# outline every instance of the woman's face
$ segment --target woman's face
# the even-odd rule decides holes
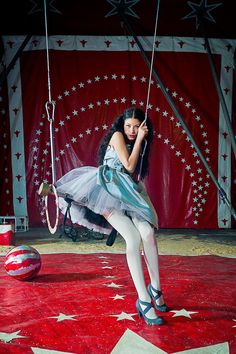
[[[136,139],[138,133],[138,129],[141,123],[138,119],[134,118],[129,118],[124,121],[124,133],[128,139],[128,140],[132,140],[131,141]]]

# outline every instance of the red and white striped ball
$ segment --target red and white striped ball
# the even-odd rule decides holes
[[[6,255],[5,262],[5,269],[8,274],[12,277],[18,280],[29,280],[33,278],[37,275],[40,270],[41,266],[41,259],[40,255],[37,250],[30,246],[25,245],[21,245],[14,248]]]

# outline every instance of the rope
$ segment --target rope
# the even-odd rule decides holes
[[[158,22],[159,14],[160,0],[158,0],[157,3],[156,17],[155,22],[155,26],[153,38],[152,54],[151,61],[150,69],[149,74],[148,88],[146,104],[145,115],[145,121],[144,119],[145,123],[147,119],[147,113],[149,104],[150,94],[151,80],[153,69],[153,65],[155,50],[155,43],[157,30],[157,26]]]
[[[157,29],[158,20],[159,16],[160,0],[158,0],[157,3],[157,8],[156,12],[155,25],[153,39],[152,52],[150,68],[149,75],[148,87],[146,104],[145,113],[145,117],[144,121],[146,124],[147,118],[147,113],[149,104],[150,96],[151,85],[151,81],[153,70],[153,66],[155,50],[155,45]],[[138,181],[140,181],[141,177],[143,162],[143,160],[145,153],[147,145],[147,141],[145,138],[144,142],[144,146],[141,154],[141,158],[140,163],[138,177]]]
[[[47,64],[48,82],[48,101],[51,102],[51,88],[50,71],[49,53],[48,37],[47,20],[47,9],[46,0],[44,0],[44,8],[45,26],[45,32],[46,48],[47,60]]]
[[[48,207],[48,195],[44,197],[45,201],[45,206],[46,218],[49,231],[53,234],[57,231],[59,216],[59,201],[58,196],[55,185],[56,179],[55,161],[54,142],[54,136],[53,131],[54,133],[53,125],[55,113],[55,101],[52,101],[51,90],[50,68],[49,53],[48,37],[47,20],[47,9],[46,0],[44,0],[44,7],[45,29],[46,49],[47,67],[48,89],[48,100],[45,104],[46,114],[47,112],[47,118],[50,124],[50,137],[51,159],[52,181],[51,189],[55,197],[56,213],[56,218],[55,222],[54,227],[52,227],[49,216]]]

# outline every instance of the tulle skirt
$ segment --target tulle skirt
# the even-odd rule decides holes
[[[59,196],[59,207],[64,215],[68,204],[64,198],[66,196],[73,200],[70,211],[72,222],[86,227],[92,230],[106,234],[110,234],[111,227],[103,216],[104,214],[107,215],[114,210],[118,210],[132,217],[134,215],[151,223],[153,226],[158,227],[158,222],[155,210],[146,192],[142,183],[135,183],[129,175],[125,173],[112,168],[107,165],[104,165],[97,168],[90,166],[77,168],[70,171],[57,181],[56,186]]]

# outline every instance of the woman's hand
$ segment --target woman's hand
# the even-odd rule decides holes
[[[138,129],[137,140],[142,141],[148,134],[148,129],[146,125],[146,123],[144,120],[139,127]]]

